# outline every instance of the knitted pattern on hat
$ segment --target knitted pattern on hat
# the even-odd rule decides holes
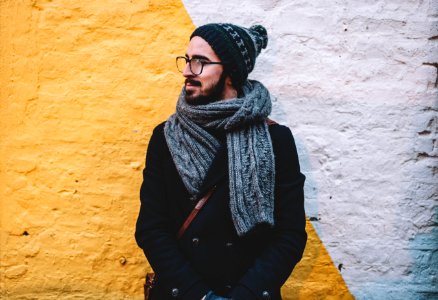
[[[198,27],[192,34],[190,39],[196,36],[203,38],[211,47],[225,65],[233,81],[237,86],[241,86],[246,80],[249,74],[254,68],[256,58],[260,53],[262,49],[266,48],[268,40],[266,29],[260,25],[255,25],[249,28],[250,29],[227,23],[213,23]]]
[[[244,96],[240,98],[230,99],[215,102],[204,105],[189,105],[185,100],[184,88],[178,100],[176,113],[167,120],[164,130],[166,141],[178,172],[189,193],[198,197],[207,173],[220,147],[220,142],[205,129],[221,130],[225,131],[228,155],[230,202],[229,204],[233,221],[237,234],[241,236],[250,231],[256,224],[265,223],[273,226],[275,167],[274,157],[271,139],[265,119],[271,111],[271,102],[268,90],[260,83],[256,81],[248,81],[243,87]]]

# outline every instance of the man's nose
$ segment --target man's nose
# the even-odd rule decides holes
[[[183,73],[182,73],[184,77],[189,78],[187,77],[192,77],[195,75],[191,72],[190,68],[190,64],[187,62],[184,68]]]

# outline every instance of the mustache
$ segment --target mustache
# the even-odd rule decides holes
[[[194,86],[201,86],[201,82],[191,79],[186,79],[185,81],[185,85],[187,85],[189,83]]]

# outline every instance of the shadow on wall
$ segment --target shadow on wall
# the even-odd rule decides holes
[[[342,299],[354,299],[347,287],[342,277],[330,257],[310,220],[314,220],[317,226],[318,217],[317,200],[317,190],[316,183],[312,176],[309,156],[305,146],[301,141],[300,136],[294,135],[294,137],[299,155],[301,170],[306,176],[305,190],[306,208],[306,212],[308,216],[306,223],[306,230],[308,234],[308,239],[303,257],[285,284],[282,289],[282,296],[284,300],[303,299],[325,299],[329,298]],[[272,118],[281,124],[288,125],[287,116],[277,99],[274,95]]]

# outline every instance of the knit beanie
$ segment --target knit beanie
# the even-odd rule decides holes
[[[266,29],[260,25],[251,26],[250,29],[227,23],[212,23],[198,27],[192,34],[190,39],[196,36],[203,38],[212,48],[224,64],[226,69],[229,73],[233,82],[236,87],[241,87],[248,77],[248,75],[254,68],[256,58],[260,53],[262,49],[266,48],[268,40]]]

